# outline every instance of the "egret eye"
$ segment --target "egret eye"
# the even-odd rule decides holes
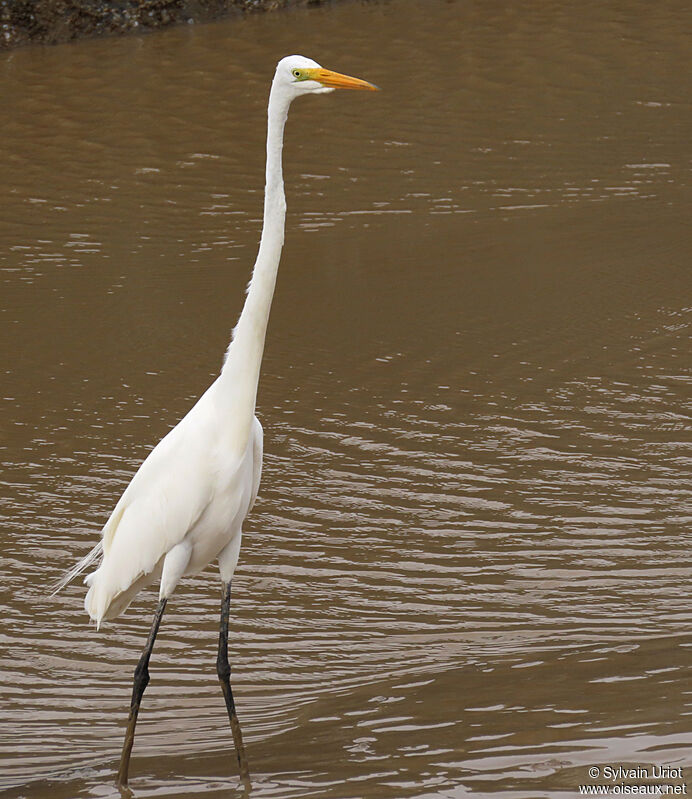
[[[292,72],[293,76],[297,79],[299,79],[301,76],[301,71],[298,69],[294,69]]]

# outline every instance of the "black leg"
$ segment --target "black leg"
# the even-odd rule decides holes
[[[135,670],[132,696],[127,729],[123,747],[117,781],[117,787],[126,787],[128,783],[128,774],[130,757],[134,741],[135,729],[140,705],[143,694],[149,682],[149,676],[148,665],[163,614],[167,603],[167,599],[160,599],[145,648],[140,658]]]
[[[240,775],[244,782],[249,783],[250,777],[247,761],[243,744],[241,730],[236,711],[230,683],[230,675],[231,671],[228,656],[228,632],[230,605],[231,584],[229,580],[223,587],[220,623],[220,630],[217,663],[217,672],[225,699],[238,760]]]

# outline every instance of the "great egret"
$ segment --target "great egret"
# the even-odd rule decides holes
[[[84,606],[99,628],[103,620],[111,620],[124,611],[142,588],[160,576],[159,602],[146,646],[136,667],[127,729],[117,779],[118,786],[127,786],[129,764],[140,703],[149,679],[148,664],[166,604],[182,576],[197,573],[217,557],[223,582],[217,671],[224,695],[242,778],[248,781],[249,772],[230,683],[230,668],[227,651],[231,580],[238,561],[243,522],[254,504],[260,483],[263,449],[263,429],[255,414],[256,396],[269,314],[284,237],[286,207],[282,171],[283,130],[291,102],[300,95],[326,93],[336,89],[377,89],[370,83],[322,68],[313,60],[297,55],[280,59],[273,80],[268,103],[267,152],[263,226],[259,249],[243,309],[235,328],[220,375],[185,416],[150,452],[122,495],[102,531],[102,541],[59,582],[57,591],[102,556],[99,567],[84,579],[89,588]]]

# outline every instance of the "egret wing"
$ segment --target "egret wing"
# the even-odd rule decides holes
[[[85,579],[90,588],[85,604],[90,616],[98,620],[104,617],[111,602],[142,576],[153,571],[167,552],[183,540],[213,499],[214,483],[209,441],[202,418],[191,413],[158,444],[143,463],[117,504],[103,531],[103,560],[99,568]]]

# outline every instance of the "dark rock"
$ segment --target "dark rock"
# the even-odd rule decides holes
[[[0,0],[0,49],[32,43],[53,44],[79,38],[102,35],[110,35],[159,28],[175,24],[211,20],[228,14],[275,10],[289,6],[321,5],[324,0]]]

